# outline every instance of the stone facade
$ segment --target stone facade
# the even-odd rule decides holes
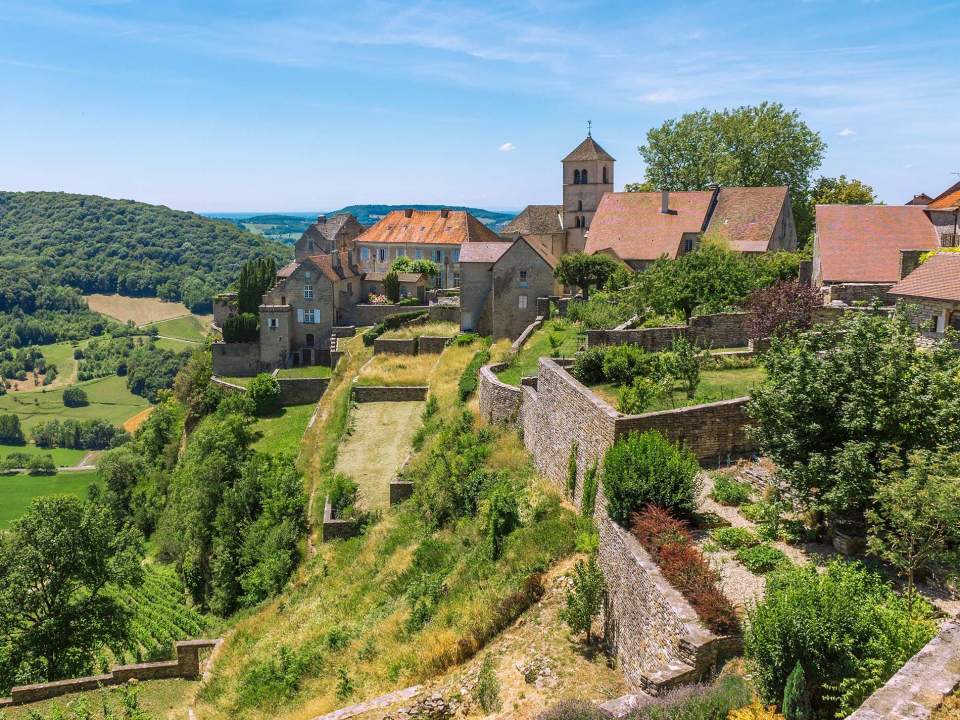
[[[213,324],[221,329],[226,319],[237,314],[237,307],[236,302],[237,296],[237,292],[227,292],[215,296],[213,300]]]
[[[668,326],[620,330],[587,330],[587,346],[626,344],[638,345],[650,352],[668,351],[674,339],[682,335],[698,346],[719,348],[747,346],[749,340],[746,325],[748,314],[736,312],[692,317],[687,325]]]
[[[235,376],[242,377],[255,375],[262,371],[263,367],[260,360],[260,348],[259,343],[225,343],[220,342],[211,344],[213,371],[215,375]]]
[[[500,258],[492,267],[492,296],[489,308],[490,314],[488,325],[481,322],[480,334],[492,334],[494,338],[506,337],[515,339],[538,317],[536,298],[554,295],[557,285],[553,272],[555,261],[551,258],[546,258],[525,240],[520,237]],[[467,300],[462,293],[462,302]]]
[[[944,624],[937,635],[899,670],[885,685],[873,693],[858,710],[849,716],[847,720],[926,720],[948,695],[960,688],[960,620],[955,619]]]
[[[846,283],[824,284],[824,303],[839,302],[850,306],[856,303],[869,303],[878,298],[884,304],[893,304],[893,300],[886,292],[893,287],[894,283]]]
[[[424,311],[429,311],[429,322],[460,322],[460,305],[439,304],[416,306],[378,305],[364,304],[359,304],[352,308],[351,317],[351,323],[358,327],[371,326],[383,321],[387,317],[401,313]]]
[[[429,388],[425,386],[366,386],[354,385],[353,390],[353,399],[357,402],[393,402],[426,400]]]
[[[326,390],[329,383],[329,378],[278,378],[281,392],[280,399],[281,406],[298,405],[318,402]]]

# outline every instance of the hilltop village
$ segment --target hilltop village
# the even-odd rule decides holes
[[[226,239],[228,258],[191,273],[165,269],[179,251],[151,244],[137,276],[91,266],[86,295],[32,286],[33,322],[11,305],[0,404],[1,471],[23,506],[0,518],[0,621],[0,718],[89,718],[93,706],[106,717],[322,720],[517,718],[528,720],[854,720],[954,718],[960,705],[960,392],[960,185],[885,206],[859,181],[824,177],[816,188],[700,182],[660,189],[652,180],[616,188],[616,161],[590,133],[560,161],[557,205],[529,205],[501,227],[459,209],[395,209],[368,225],[349,212],[319,216],[289,248],[224,224],[181,217],[202,229],[180,248]],[[104,204],[101,222],[156,227],[158,211]],[[79,199],[68,224],[75,226],[105,199]],[[36,488],[79,476],[68,495]]]

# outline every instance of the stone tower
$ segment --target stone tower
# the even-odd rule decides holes
[[[595,212],[604,193],[614,191],[614,169],[615,159],[593,140],[589,132],[587,138],[563,159],[563,226],[566,233],[566,252],[582,251],[585,243],[585,232],[589,229]]]

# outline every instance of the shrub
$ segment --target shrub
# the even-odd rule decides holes
[[[565,606],[560,613],[560,617],[574,633],[585,633],[587,645],[592,644],[592,625],[602,609],[606,588],[604,578],[594,556],[590,556],[588,563],[578,560],[574,569],[572,589],[567,593]]]
[[[789,562],[786,556],[781,550],[765,543],[761,543],[739,548],[736,554],[736,559],[754,574],[766,574],[776,569],[785,563]]]
[[[565,700],[538,715],[535,720],[609,720],[610,714],[593,703],[579,700]]]
[[[587,349],[575,356],[570,372],[575,378],[585,385],[592,385],[602,383],[604,379],[603,363],[605,355],[605,346],[596,346]]]
[[[87,395],[83,389],[79,387],[68,387],[63,391],[62,398],[64,406],[73,408],[85,406],[89,404]]]
[[[257,315],[252,313],[244,313],[227,318],[223,323],[222,332],[224,342],[230,343],[253,342],[259,340],[259,319]]]
[[[583,488],[583,492],[581,500],[581,516],[591,518],[594,513],[597,489],[598,467],[596,461],[589,466],[584,474]]]
[[[830,562],[823,573],[812,567],[782,569],[768,577],[765,598],[750,611],[745,648],[761,700],[767,703],[781,702],[788,677],[798,663],[803,665],[812,706],[816,717],[846,716],[891,676],[934,635],[935,629],[928,607],[920,600],[911,605],[894,593],[879,575],[869,572],[860,563]]]
[[[490,358],[489,350],[485,349],[477,352],[462,373],[458,386],[459,399],[464,402],[477,388],[479,381],[479,371],[481,367],[489,362]]]
[[[614,520],[624,524],[631,515],[649,505],[657,505],[681,517],[690,517],[695,512],[699,487],[698,475],[699,467],[697,460],[689,451],[677,448],[656,431],[649,431],[641,434],[633,433],[615,443],[605,454],[603,472],[603,485],[607,499],[607,511]]]
[[[519,524],[519,511],[516,492],[508,481],[500,481],[493,489],[490,494],[488,512],[488,535],[491,551],[491,559],[498,560],[502,554],[504,540]]]
[[[617,384],[628,384],[636,377],[651,374],[658,362],[640,346],[625,344],[605,347],[602,367],[604,379],[609,382]]]
[[[700,619],[709,629],[719,634],[739,632],[740,625],[733,606],[720,590],[718,583],[718,576],[701,553],[692,543],[686,524],[674,518],[661,508],[650,507],[633,517],[633,533],[659,566],[664,577],[688,600]]]
[[[753,693],[747,681],[738,675],[729,674],[721,677],[712,685],[685,685],[658,696],[643,699],[641,705],[627,716],[628,720],[727,720],[731,712],[751,702]]]
[[[56,466],[51,455],[46,454],[44,455],[36,455],[30,458],[27,468],[30,475],[50,475],[56,473]]]
[[[797,663],[787,679],[784,691],[782,706],[783,713],[786,720],[813,720],[812,710],[806,684],[805,674],[801,663]]]
[[[268,415],[276,411],[279,407],[281,391],[279,381],[269,373],[260,373],[247,386],[246,395],[253,404],[254,413],[259,416]]]
[[[344,517],[349,509],[353,507],[359,498],[359,487],[357,483],[343,473],[336,473],[326,481],[325,486],[327,497],[331,505],[332,514],[336,518]]]
[[[0,417],[0,443],[12,445],[21,445],[25,444],[25,439],[18,416],[14,414],[2,414]]]
[[[319,665],[319,658],[307,656],[303,652],[291,651],[287,646],[281,645],[278,649],[276,655],[264,661],[250,664],[243,672],[238,703],[239,707],[252,707],[275,708],[284,701],[294,697],[300,686],[303,677]]]
[[[484,712],[488,714],[499,711],[503,705],[500,696],[500,685],[496,675],[492,656],[488,653],[483,660],[478,677],[475,691],[477,699]]]
[[[385,293],[389,301],[396,304],[400,298],[400,286],[398,274],[392,270],[387,272],[383,281]]]
[[[618,410],[625,414],[639,414],[645,411],[652,401],[658,397],[666,395],[672,391],[672,382],[667,379],[656,380],[643,376],[634,378],[630,385],[623,385],[618,392]]]
[[[735,550],[756,546],[760,543],[760,539],[755,533],[748,529],[736,527],[722,527],[714,529],[710,533],[711,539],[724,549]]]
[[[749,485],[738,481],[724,474],[717,474],[714,478],[714,487],[710,494],[711,498],[722,505],[729,506],[739,506],[749,501],[751,493],[751,489]]]
[[[694,345],[684,335],[678,335],[671,343],[671,376],[684,383],[688,398],[693,398],[700,381],[701,361],[701,355],[710,355],[705,351],[699,354]]]

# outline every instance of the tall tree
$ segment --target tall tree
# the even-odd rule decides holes
[[[0,692],[6,692],[15,682],[51,680],[87,674],[94,669],[95,654],[104,648],[121,649],[128,638],[130,613],[119,600],[116,589],[141,584],[143,547],[140,533],[128,527],[117,531],[112,513],[106,506],[70,497],[48,497],[35,500],[25,514],[13,523],[10,533],[0,534]]]
[[[872,186],[865,184],[861,181],[853,178],[847,179],[844,174],[836,178],[826,177],[819,177],[811,189],[811,204],[872,204],[878,202]]]
[[[565,255],[561,257],[554,271],[554,276],[566,285],[579,287],[582,291],[584,301],[589,300],[589,291],[591,286],[600,288],[616,272],[620,265],[617,261],[607,255],[595,255],[589,256],[580,252]]]
[[[273,257],[262,257],[246,263],[242,266],[237,282],[238,304],[238,312],[242,314],[246,313],[257,314],[263,294],[272,287],[276,280],[276,266]]]
[[[759,105],[712,111],[704,109],[670,120],[648,132],[646,143],[638,149],[646,164],[646,181],[658,189],[679,191],[704,189],[712,181],[728,186],[789,186],[799,238],[807,238],[812,227],[812,214],[809,203],[812,173],[820,166],[826,146],[821,137],[802,120],[797,111],[786,111],[780,103],[763,102]]]

